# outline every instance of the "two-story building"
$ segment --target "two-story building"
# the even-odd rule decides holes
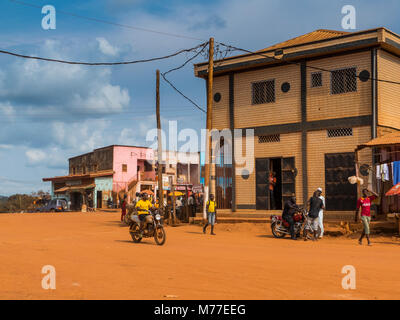
[[[122,193],[127,194],[132,197],[138,192],[148,189],[154,189],[155,183],[155,171],[152,164],[154,157],[154,153],[152,149],[143,147],[113,145],[106,147],[100,148],[88,153],[74,157],[69,159],[69,175],[42,179],[52,183],[51,192],[53,198],[64,198],[70,201],[72,210],[80,210],[83,204],[88,202],[94,208],[104,208],[110,198],[116,203]]]
[[[157,163],[157,152],[150,148],[131,146],[113,145],[93,150],[95,151],[69,158],[69,175],[49,178],[43,178],[43,181],[51,182],[51,192],[52,198],[62,198],[70,201],[72,210],[81,210],[82,205],[86,204],[94,208],[106,208],[109,198],[115,203],[126,194],[129,201],[136,197],[136,193],[146,190],[156,191],[157,181],[156,171]],[[199,153],[164,151],[162,157],[162,167],[163,177],[168,181],[168,177],[172,177],[173,184],[198,185],[200,180],[200,158]]]
[[[328,212],[346,216],[355,210],[357,197],[357,186],[349,184],[347,178],[355,174],[355,148],[374,138],[400,129],[400,86],[391,82],[400,81],[400,36],[384,28],[378,28],[354,33],[326,30],[318,30],[256,52],[231,57],[215,62],[214,74],[212,128],[219,130],[254,129],[254,171],[243,170],[235,161],[225,169],[211,168],[211,185],[223,201],[220,207],[240,212],[259,210],[281,210],[284,202],[292,195],[296,195],[298,203],[305,203],[318,187],[322,187],[326,198],[326,208]],[[208,79],[208,63],[195,64],[195,76]],[[359,156],[359,163],[373,164],[373,150],[364,150]],[[271,185],[274,192],[270,192],[270,175],[275,172],[276,183]],[[224,190],[219,187],[220,180],[226,185]],[[246,141],[243,135],[243,146]]]

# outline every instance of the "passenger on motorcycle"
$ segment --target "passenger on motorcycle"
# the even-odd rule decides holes
[[[138,217],[140,221],[140,231],[142,232],[146,219],[150,216],[149,210],[153,207],[152,203],[148,199],[147,194],[144,193],[142,196],[141,200],[140,200],[137,202],[135,207],[137,208],[138,213]]]
[[[289,229],[291,237],[291,239],[296,240],[297,240],[297,238],[294,231],[294,225],[295,223],[293,218],[295,214],[299,212],[300,210],[299,206],[296,203],[296,198],[294,195],[285,203],[282,218],[289,223]]]

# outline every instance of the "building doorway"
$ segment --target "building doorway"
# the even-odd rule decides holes
[[[256,159],[256,210],[282,210],[284,204],[295,192],[295,179],[296,175],[295,160],[294,156],[289,158],[268,158]]]
[[[81,193],[79,192],[74,192],[72,193],[71,194],[71,210],[76,211],[81,211],[82,207],[83,197]]]
[[[356,175],[355,166],[355,153],[341,153],[339,154],[325,154],[325,171],[326,205],[326,211],[352,211],[356,210],[357,196],[357,186],[353,185],[348,182],[348,177]]]
[[[101,209],[102,207],[102,191],[97,191],[97,199],[96,204],[98,209]]]

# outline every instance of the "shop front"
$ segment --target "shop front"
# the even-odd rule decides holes
[[[361,178],[363,183],[358,184],[358,192],[359,196],[362,188],[367,188],[374,191],[380,195],[375,204],[377,215],[385,218],[389,214],[400,214],[400,199],[399,192],[396,193],[397,187],[400,183],[400,132],[395,132],[372,140],[365,144],[358,146],[355,151],[356,155],[356,162],[357,176]],[[364,164],[358,160],[358,155],[360,151],[367,148],[373,150],[374,163],[372,167]]]

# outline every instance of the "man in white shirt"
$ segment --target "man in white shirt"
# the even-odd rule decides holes
[[[319,212],[319,224],[321,231],[320,238],[322,238],[324,233],[323,218],[323,211],[325,211],[321,208]],[[323,204],[323,208],[325,208],[325,199],[322,195],[322,191],[323,192],[322,188],[318,188],[317,190],[319,193],[319,198],[322,200]]]

